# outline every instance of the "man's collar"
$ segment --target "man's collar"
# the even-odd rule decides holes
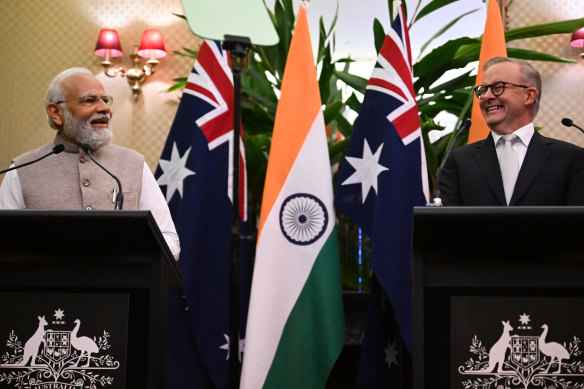
[[[54,142],[55,145],[59,144],[63,144],[65,148],[65,151],[71,153],[79,153],[80,151],[80,147],[74,143],[64,140],[58,132],[55,137]]]
[[[529,123],[513,132],[513,134],[517,135],[525,146],[528,146],[533,135],[535,130],[533,123]],[[498,141],[503,135],[499,134],[492,130],[491,131],[492,136],[496,146]]]

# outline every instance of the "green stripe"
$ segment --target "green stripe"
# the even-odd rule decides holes
[[[294,389],[324,388],[331,370],[342,348],[344,337],[344,322],[340,276],[339,253],[336,225],[317,257],[307,281],[290,315],[286,324],[272,364],[266,378],[263,388]]]

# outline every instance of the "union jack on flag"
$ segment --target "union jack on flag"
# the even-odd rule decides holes
[[[209,149],[212,150],[229,141],[229,150],[228,195],[231,200],[232,195],[233,177],[232,145],[233,135],[233,112],[234,90],[229,53],[221,49],[219,43],[212,41],[204,41],[199,51],[199,55],[185,87],[184,93],[194,96],[209,104],[213,108],[199,117],[195,121],[206,137]],[[245,160],[245,152],[243,144],[242,132],[240,132],[240,148],[239,197],[239,206],[240,216],[243,221],[247,220],[247,180]]]
[[[412,80],[412,71],[410,45],[403,15],[400,11],[388,34],[380,51],[375,67],[366,88],[388,94],[400,102],[389,114],[387,118],[394,124],[395,129],[406,145],[421,136],[417,105]]]
[[[185,300],[181,300],[179,290],[170,300],[167,360],[167,388],[228,388],[228,358],[241,358],[244,349],[229,351],[230,263],[230,251],[232,227],[233,147],[233,116],[234,88],[228,52],[224,51],[218,42],[205,41],[200,48],[197,59],[190,74],[164,148],[155,176],[167,200],[181,243],[181,254],[178,262],[183,274],[183,291]],[[248,242],[242,242],[240,260],[241,267],[240,332],[240,344],[243,344],[251,274],[251,250]],[[240,134],[239,216],[241,232],[247,234],[247,181],[243,141]]]
[[[401,7],[385,39],[367,87],[361,109],[339,173],[339,182],[335,196],[335,206],[355,222],[371,240],[371,264],[375,278],[379,281],[380,289],[388,298],[391,307],[384,315],[392,317],[397,324],[394,331],[388,331],[387,320],[380,317],[384,310],[378,306],[384,299],[372,296],[360,367],[358,387],[379,387],[398,377],[398,361],[406,361],[405,355],[398,357],[397,337],[401,337],[407,347],[403,351],[412,350],[412,299],[410,285],[410,267],[412,220],[414,206],[424,205],[428,197],[428,185],[424,150],[413,83],[409,36]]]

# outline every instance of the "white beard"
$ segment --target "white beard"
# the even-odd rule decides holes
[[[93,151],[97,150],[102,146],[110,144],[113,138],[113,133],[110,127],[104,128],[93,129],[90,124],[92,120],[104,118],[110,120],[110,114],[97,114],[91,117],[89,120],[85,121],[70,113],[68,109],[64,108],[65,120],[63,131],[68,137],[75,140],[81,145],[88,144]]]

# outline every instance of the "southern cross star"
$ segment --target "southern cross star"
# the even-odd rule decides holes
[[[189,148],[181,157],[179,153],[175,142],[173,145],[170,161],[160,159],[159,165],[163,173],[158,179],[157,181],[159,185],[167,185],[166,198],[167,203],[169,202],[175,192],[177,191],[182,198],[183,184],[185,178],[196,173],[185,167],[191,148]]]
[[[398,352],[396,347],[397,343],[397,341],[393,342],[393,344],[388,341],[387,346],[385,350],[386,357],[385,358],[385,362],[387,363],[388,369],[391,369],[391,365],[393,364],[398,365],[398,359],[397,361]]]
[[[355,168],[355,172],[342,183],[342,185],[357,184],[361,184],[362,194],[362,202],[364,203],[367,196],[372,187],[377,194],[378,175],[384,171],[389,169],[379,164],[379,161],[383,146],[383,142],[373,155],[366,139],[364,139],[363,151],[362,158],[352,157],[345,157],[350,164]]]
[[[242,354],[244,353],[245,349],[245,339],[241,339],[238,335],[238,352],[239,362],[243,361],[242,360]],[[219,347],[219,348],[227,351],[226,361],[227,360],[228,360],[230,356],[229,343],[230,345],[229,341],[230,337],[226,334],[223,334],[224,338],[225,338],[226,342],[225,344]]]

